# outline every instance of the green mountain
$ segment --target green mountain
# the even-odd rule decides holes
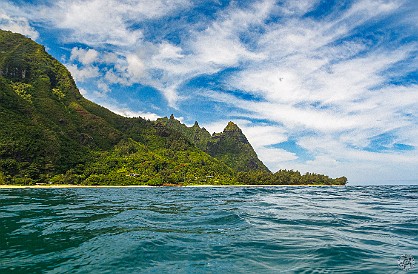
[[[84,98],[78,90],[72,77],[66,68],[46,52],[44,47],[27,38],[22,35],[0,30],[0,184],[30,184],[47,182],[73,184],[149,184],[153,185],[172,184],[194,184],[275,183],[277,178],[264,165],[259,159],[241,130],[231,121],[223,132],[212,135],[196,123],[190,128],[182,124],[173,117],[159,119],[154,122],[138,118],[128,118],[120,116]],[[317,183],[328,184],[342,184],[325,176]],[[293,176],[292,183],[303,183],[301,174]]]
[[[239,127],[230,121],[222,133],[217,133],[213,134],[211,140],[208,142],[206,151],[212,156],[224,162],[231,167],[240,172],[245,172],[257,170],[264,171],[269,171],[267,167],[259,160],[256,153]]]
[[[169,119],[166,117],[157,119],[157,122],[181,133],[192,143],[202,150],[206,152],[213,157],[220,160],[236,171],[241,172],[246,172],[256,170],[268,171],[268,169],[258,158],[256,153],[239,127],[232,122],[229,122],[223,132],[211,134],[204,128],[200,128],[197,121],[192,127],[188,127],[176,120],[172,114]]]

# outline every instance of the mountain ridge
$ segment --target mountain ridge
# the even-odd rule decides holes
[[[189,127],[176,120],[173,114],[168,118],[166,117],[157,119],[157,123],[161,123],[172,129],[179,131],[192,143],[213,157],[222,161],[232,168],[239,172],[246,172],[254,170],[258,170],[269,171],[267,167],[259,160],[257,154],[240,128],[234,122],[230,121],[223,130],[223,132],[210,134],[205,128],[201,128],[196,120],[193,126]]]

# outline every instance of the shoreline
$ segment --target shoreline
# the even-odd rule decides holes
[[[21,185],[0,185],[0,189],[53,189],[76,188],[165,188],[169,187],[182,188],[213,188],[236,187],[320,187],[341,187],[346,185],[315,185],[309,184],[311,185],[175,185],[161,186],[139,185],[99,185],[95,186],[83,185],[27,185],[29,186]]]

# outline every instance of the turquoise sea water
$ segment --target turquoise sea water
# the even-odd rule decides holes
[[[348,186],[344,187],[294,187],[164,188],[10,189],[0,189],[0,273],[402,273],[397,261],[402,254],[409,254],[418,259],[418,186],[385,186],[363,187]],[[417,266],[407,273],[418,273]]]

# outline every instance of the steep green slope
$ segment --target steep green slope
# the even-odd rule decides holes
[[[206,151],[212,156],[221,160],[236,170],[242,172],[258,170],[264,171],[268,171],[268,169],[258,158],[256,153],[239,127],[232,122],[229,122],[222,133],[215,133],[209,142],[208,142]]]
[[[42,174],[61,172],[78,163],[86,161],[89,156],[87,152],[90,148],[101,149],[108,149],[119,141],[121,134],[111,126],[102,118],[86,111],[83,105],[87,102],[79,93],[71,76],[64,66],[47,54],[42,46],[18,34],[0,31],[0,133],[0,140],[1,166],[8,171],[10,175],[15,176],[19,174],[26,178],[38,177]]]

